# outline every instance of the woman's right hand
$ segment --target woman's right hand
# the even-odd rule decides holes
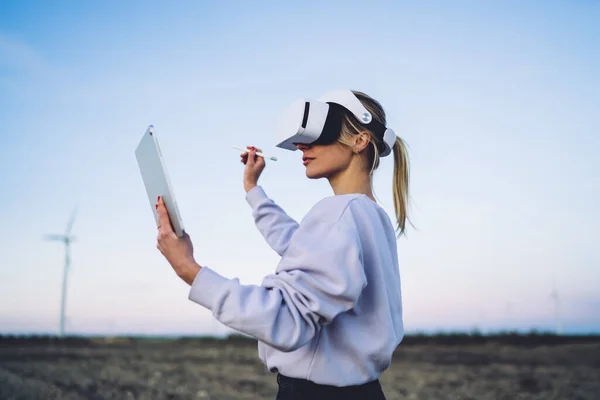
[[[258,185],[258,180],[265,166],[265,162],[264,158],[256,155],[255,153],[262,150],[256,148],[252,146],[253,147],[249,147],[247,152],[241,154],[241,162],[245,164],[243,179],[244,188],[246,192],[250,191],[253,188]]]

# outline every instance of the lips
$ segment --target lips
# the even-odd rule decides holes
[[[302,157],[303,165],[307,165],[308,163],[314,159],[315,158],[306,157]]]

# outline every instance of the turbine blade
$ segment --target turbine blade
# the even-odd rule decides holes
[[[77,214],[78,208],[79,207],[76,207],[74,208],[69,221],[67,225],[67,228],[65,232],[65,236],[68,236],[71,231],[73,225]]]
[[[44,239],[50,241],[64,241],[64,237],[65,238],[63,235],[55,234],[47,234],[43,236]]]

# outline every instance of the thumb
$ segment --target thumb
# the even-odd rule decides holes
[[[248,156],[247,163],[246,165],[251,167],[254,166],[255,162],[255,157],[256,157],[254,148],[253,150],[252,148],[248,149]]]

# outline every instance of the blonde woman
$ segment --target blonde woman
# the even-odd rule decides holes
[[[317,202],[299,224],[268,197],[258,181],[265,166],[265,160],[256,154],[260,150],[250,147],[240,158],[245,165],[243,183],[256,225],[268,243],[282,257],[275,272],[265,277],[260,285],[241,285],[238,279],[225,278],[212,269],[196,262],[190,237],[186,234],[180,239],[172,232],[164,204],[160,198],[157,205],[160,217],[157,246],[181,279],[191,285],[188,299],[209,309],[223,324],[258,339],[258,356],[269,370],[277,373],[278,391],[276,400],[297,399],[385,399],[379,380],[380,375],[390,366],[392,354],[404,336],[400,279],[396,239],[406,231],[409,172],[405,143],[387,126],[386,115],[380,103],[360,91],[335,91],[317,100],[301,100],[288,109],[278,143],[281,148],[300,151],[307,178],[313,179],[327,178],[334,194]],[[396,230],[384,209],[377,204],[372,191],[372,173],[387,155],[392,155],[394,164],[393,193],[396,216]]]

